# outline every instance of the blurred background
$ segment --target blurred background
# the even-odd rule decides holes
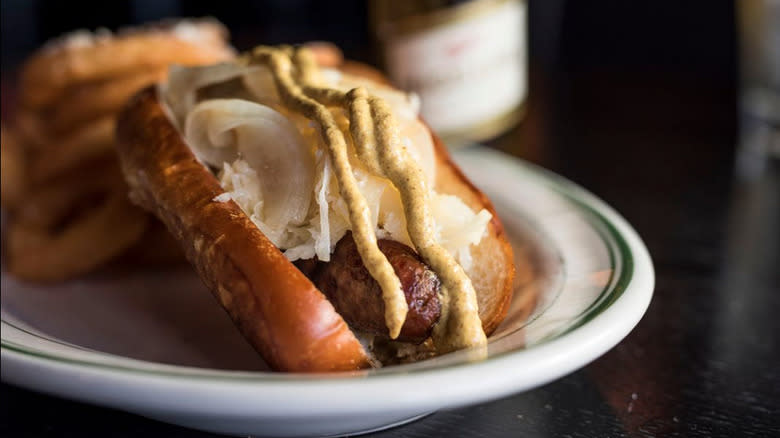
[[[583,371],[530,393],[480,407],[477,412],[500,423],[516,406],[523,406],[536,420],[516,427],[516,431],[565,433],[576,427],[595,436],[680,433],[684,436],[734,436],[751,429],[761,434],[778,429],[780,375],[767,364],[777,363],[779,278],[780,180],[778,173],[778,108],[780,32],[780,9],[776,0],[696,0],[673,2],[531,0],[518,2],[524,10],[523,22],[511,34],[523,51],[519,80],[528,87],[515,102],[520,118],[478,141],[551,169],[587,188],[616,208],[634,226],[648,245],[656,267],[657,288],[648,314],[627,340]],[[240,50],[262,44],[330,41],[341,47],[347,57],[387,69],[388,32],[403,13],[376,16],[377,5],[358,0],[195,1],[147,0],[105,2],[4,0],[1,4],[3,119],[13,111],[14,76],[21,61],[47,39],[77,28],[119,27],[174,16],[214,16],[230,28],[233,44]],[[578,410],[585,403],[613,413],[585,426]],[[421,10],[461,7],[462,1],[415,2]],[[459,412],[433,420],[470,426],[469,416]],[[22,407],[39,403],[35,396],[13,389]],[[6,419],[25,408],[4,406],[3,414]],[[63,415],[54,419],[61,427],[76,424]],[[555,411],[538,408],[554,401]],[[135,422],[129,415],[115,421]]]
[[[695,162],[694,171],[721,175],[729,169],[737,138],[737,39],[735,2],[727,1],[691,1],[680,4],[649,2],[634,4],[618,1],[577,2],[561,0],[531,1],[527,5],[527,22],[523,26],[520,44],[527,47],[528,92],[523,121],[503,136],[512,140],[494,142],[503,148],[567,172],[577,172],[566,163],[613,161],[616,165],[609,173],[622,174],[626,171],[621,162],[657,157],[667,163],[670,172],[678,172]],[[46,40],[75,29],[116,28],[167,17],[186,16],[215,16],[230,29],[233,44],[241,51],[259,43],[296,43],[314,40],[332,41],[344,50],[346,57],[385,67],[383,49],[368,3],[360,0],[316,1],[202,1],[146,0],[107,2],[73,1],[68,2],[7,0],[2,2],[2,67],[4,81],[8,81],[18,63]],[[649,189],[670,183],[649,169],[634,177],[646,182]],[[668,140],[669,133],[684,142],[690,139],[707,144],[706,153]],[[408,2],[443,7],[472,2],[450,1]],[[4,112],[9,100],[4,97]]]

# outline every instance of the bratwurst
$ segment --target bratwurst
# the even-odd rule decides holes
[[[380,286],[371,276],[360,257],[356,244],[350,232],[345,235],[336,246],[330,262],[321,264],[310,276],[315,284],[328,298],[335,308],[351,327],[366,333],[383,337],[389,337],[388,329],[384,322],[385,307]],[[429,337],[435,324],[441,315],[441,307],[438,295],[440,287],[440,279],[420,258],[410,247],[399,242],[380,238],[378,242],[379,249],[386,257],[400,280],[408,307],[407,316],[397,341],[419,344]]]

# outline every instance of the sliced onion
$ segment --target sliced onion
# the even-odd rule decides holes
[[[322,159],[322,167],[321,176],[316,188],[317,192],[316,201],[319,207],[320,229],[320,234],[315,241],[315,252],[319,260],[327,263],[330,259],[331,245],[329,209],[327,198],[327,194],[330,183],[331,170],[330,159],[327,154],[323,154]]]
[[[406,120],[400,119],[399,122],[400,134],[404,145],[414,161],[418,164],[432,187],[435,185],[436,169],[435,154],[432,136],[430,130],[421,122],[417,119]]]
[[[358,188],[365,199],[371,214],[370,221],[373,225],[378,223],[380,208],[383,194],[388,187],[392,187],[390,181],[384,178],[372,174],[360,167],[355,167],[353,171]]]
[[[240,154],[256,172],[262,194],[262,223],[269,231],[282,232],[290,224],[300,224],[304,221],[310,205],[313,191],[314,163],[312,151],[295,127],[285,116],[266,106],[240,99],[211,99],[198,104],[187,117],[185,125],[185,135],[188,142],[197,155],[205,162],[217,166],[233,161]]]
[[[207,66],[191,67],[176,65],[170,66],[168,80],[161,85],[160,89],[163,97],[176,119],[177,123],[181,124],[190,110],[194,107],[198,90],[209,85],[227,81],[240,76],[246,72],[249,68],[233,63],[228,62]]]

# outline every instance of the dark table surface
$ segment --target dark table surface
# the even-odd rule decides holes
[[[548,167],[579,183],[609,203],[633,225],[649,248],[656,270],[656,287],[650,308],[633,332],[612,350],[583,369],[537,389],[484,404],[434,414],[405,426],[370,435],[380,437],[464,436],[469,437],[525,436],[579,437],[652,436],[710,437],[780,436],[780,171],[776,162],[763,174],[740,178],[735,169],[738,142],[735,75],[731,72],[706,72],[707,61],[695,65],[667,63],[653,68],[635,63],[571,64],[542,60],[533,65],[528,113],[520,127],[489,145]],[[0,396],[0,436],[206,437],[212,435],[173,426],[121,412],[47,396],[3,384]]]

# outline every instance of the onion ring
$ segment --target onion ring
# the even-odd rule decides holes
[[[5,127],[0,127],[0,202],[2,206],[11,209],[18,205],[22,199],[25,191],[25,175],[24,171],[25,163],[25,155],[15,134]]]
[[[95,82],[87,83],[67,88],[60,99],[50,108],[45,111],[49,132],[56,133],[62,133],[70,130],[74,127],[99,118],[104,115],[117,113],[125,102],[136,92],[145,87],[164,78],[168,69],[162,66],[148,71],[144,70],[114,78]]]
[[[86,198],[107,193],[118,190],[127,190],[115,159],[101,160],[81,166],[66,174],[49,181],[39,188],[33,188],[27,196],[25,200],[14,212],[13,218],[15,222],[20,222],[33,227],[45,229],[50,229],[60,222],[69,214]]]
[[[41,117],[37,111],[32,110],[25,108],[20,108],[14,115],[14,128],[16,129],[20,143],[26,149],[37,149],[46,146],[49,142],[47,134],[47,128]]]
[[[150,227],[150,216],[130,203],[127,197],[127,187],[118,168],[114,148],[115,115],[127,99],[140,88],[164,78],[170,64],[199,64],[219,62],[233,57],[235,51],[228,45],[226,29],[216,21],[207,19],[178,21],[142,26],[112,35],[107,31],[77,32],[51,42],[35,53],[24,64],[20,73],[20,93],[13,134],[2,130],[2,205],[12,210],[5,237],[8,272],[24,279],[42,281],[62,280],[86,273],[122,254],[142,246],[141,259],[156,263],[166,260],[182,260],[182,254],[161,225]]]
[[[43,108],[58,99],[67,87],[81,83],[106,79],[140,69],[152,69],[174,64],[202,64],[227,59],[233,56],[233,51],[225,44],[227,32],[221,25],[212,20],[183,21],[172,26],[153,28],[142,28],[132,32],[120,33],[115,37],[107,34],[83,32],[71,34],[46,46],[33,55],[22,68],[20,82],[22,103],[29,108]]]
[[[109,115],[78,129],[60,142],[50,141],[46,147],[40,149],[31,159],[29,165],[29,177],[32,184],[38,184],[70,170],[87,161],[101,157],[113,152],[115,119],[115,115]]]
[[[7,239],[8,245],[8,270],[14,275],[23,279],[41,282],[50,282],[63,280],[91,271],[118,255],[131,246],[140,238],[148,224],[149,218],[147,214],[130,203],[125,192],[117,192],[110,195],[100,206],[85,212],[61,231],[55,232],[15,221],[9,226]]]

